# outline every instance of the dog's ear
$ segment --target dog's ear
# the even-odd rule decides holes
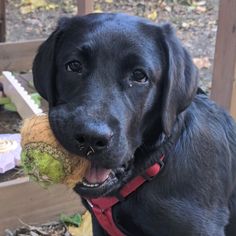
[[[55,81],[56,72],[55,59],[55,52],[57,48],[57,44],[59,39],[62,34],[63,30],[69,22],[69,18],[63,18],[59,19],[58,25],[56,29],[49,37],[39,48],[33,63],[33,69],[32,67],[33,75],[34,85],[39,94],[49,102],[49,106],[53,106],[54,102],[56,90]]]
[[[189,106],[195,95],[197,90],[198,80],[198,72],[192,61],[191,57],[186,50],[179,41],[176,36],[172,28],[169,24],[161,25],[161,30],[163,34],[163,41],[164,49],[166,57],[166,71],[163,76],[163,85],[162,108],[162,123],[165,134],[169,136],[178,115]]]

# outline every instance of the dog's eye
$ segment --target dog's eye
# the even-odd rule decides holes
[[[71,61],[67,63],[66,64],[65,66],[67,71],[70,72],[75,72],[81,74],[83,70],[83,68],[82,63],[76,60],[72,61]]]
[[[135,70],[134,69],[132,76],[132,80],[139,83],[144,83],[148,81],[148,78],[144,71],[143,71],[139,69]]]

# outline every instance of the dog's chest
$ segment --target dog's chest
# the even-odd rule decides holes
[[[167,199],[163,196],[166,195],[162,192],[160,184],[149,182],[151,183],[147,183],[122,202],[120,202],[113,207],[113,218],[119,228],[124,231],[125,235],[130,236],[155,236],[160,235],[173,236],[177,236],[181,235],[184,236],[191,235],[191,229],[188,230],[186,226],[183,232],[183,228],[180,222],[183,221],[178,217],[173,214],[172,209],[176,209],[176,203],[173,198]],[[182,209],[184,216],[184,209]],[[191,216],[188,217],[191,219]]]
[[[156,235],[157,222],[159,205],[153,197],[148,193],[151,186],[155,187],[149,183],[146,183],[150,186],[143,186],[122,202],[119,203],[113,207],[113,217],[118,227],[126,231],[127,235],[139,235],[152,236]],[[155,212],[155,214],[152,213]]]

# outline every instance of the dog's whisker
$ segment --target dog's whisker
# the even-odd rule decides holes
[[[91,155],[93,152],[92,150],[89,150],[86,154],[87,157]]]
[[[93,151],[91,152],[95,153],[95,150],[91,147],[93,146],[89,146],[89,148]]]

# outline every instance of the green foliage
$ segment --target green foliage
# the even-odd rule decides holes
[[[78,227],[81,225],[82,221],[82,217],[79,213],[77,214],[76,214],[72,216],[68,216],[64,214],[61,214],[60,218],[60,222],[61,220],[64,224],[68,225],[72,225]]]
[[[0,97],[0,105],[4,105],[12,102],[11,101],[11,100],[7,97]]]
[[[41,104],[42,97],[37,93],[34,93],[30,94],[31,98],[35,103],[35,105],[36,103],[39,107]]]
[[[2,105],[4,109],[10,111],[15,112],[17,111],[16,107],[11,101],[8,97],[0,97],[0,105]]]

